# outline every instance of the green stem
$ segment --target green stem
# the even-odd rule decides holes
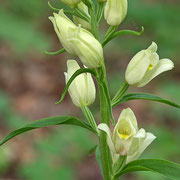
[[[97,7],[97,19],[98,25],[100,22],[103,14],[104,6],[104,2],[98,2]]]
[[[93,129],[97,132],[98,132],[97,127],[97,125],[93,116],[91,112],[87,106],[82,106],[81,109],[84,115]]]
[[[107,40],[107,38],[103,41],[102,46],[103,44],[103,47],[109,42],[113,39],[119,36],[124,35],[132,35],[141,36],[142,35],[144,31],[144,27],[143,26],[140,32],[138,32],[130,30],[123,30],[116,32],[114,32]]]
[[[88,22],[90,22],[90,18],[82,11],[78,8],[76,8],[78,7],[74,8],[74,11],[75,15],[83,19]]]
[[[91,18],[90,25],[91,23],[92,32],[96,39],[99,40],[99,29],[97,21],[96,12],[94,3],[92,3],[91,6],[90,10],[89,8]]]
[[[113,169],[113,176],[115,177],[124,167],[126,163],[127,157],[128,156],[120,156],[116,163],[114,164]]]
[[[126,82],[125,82],[116,94],[112,100],[112,104],[113,104],[122,97],[127,90],[128,90],[129,86],[130,85]]]
[[[100,107],[101,123],[106,123],[109,127],[110,123],[109,114],[107,101],[106,98],[107,98],[105,92],[104,93],[103,82],[105,78],[106,80],[106,75],[103,69],[104,68],[99,68],[98,71],[98,85],[99,89],[100,103]],[[111,159],[109,149],[107,145],[106,139],[106,135],[105,132],[101,131],[100,134],[99,138],[100,146],[101,159],[102,163],[103,175],[105,180],[111,180],[111,173],[110,175],[111,167]]]
[[[102,43],[102,47],[104,47],[107,43],[108,41],[109,43],[109,38],[110,40],[111,36],[113,36],[113,35],[116,31],[118,27],[119,26],[110,26],[108,30],[105,35],[104,39]]]

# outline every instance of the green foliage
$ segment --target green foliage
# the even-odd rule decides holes
[[[138,171],[148,171],[156,173],[158,173],[165,176],[175,180],[179,179],[180,175],[180,165],[178,164],[173,163],[168,161],[156,159],[143,159],[139,160],[133,161],[127,164],[117,176],[117,177],[127,173],[129,172]]]
[[[116,101],[112,102],[112,106],[114,107],[119,104],[132,100],[136,100],[138,99],[145,100],[156,101],[162,103],[178,108],[180,108],[180,105],[177,104],[168,100],[162,98],[152,94],[144,93],[135,93],[131,94],[128,94],[124,96]]]
[[[95,152],[95,157],[98,163],[102,174],[103,174],[102,166],[101,159],[100,149],[98,145]]]
[[[23,126],[23,127],[11,132],[12,133],[10,133],[0,141],[0,145],[2,145],[9,140],[14,137],[25,132],[39,128],[51,126],[56,125],[66,124],[78,126],[85,128],[93,132],[95,131],[90,127],[90,125],[89,124],[83,121],[73,117],[69,116],[55,116],[57,117],[52,117],[46,118],[39,120],[31,122]]]
[[[134,53],[148,45],[151,40],[157,41],[160,48],[160,55],[162,52],[164,56],[170,56],[179,55],[179,45],[180,39],[177,35],[180,30],[179,21],[179,8],[174,4],[169,4],[164,2],[161,4],[157,2],[151,3],[141,0],[137,0],[135,1],[129,1],[129,12],[125,22],[125,26],[138,27],[145,26],[146,34],[148,36],[143,35],[143,41],[136,37],[132,37],[128,41],[126,37],[118,37],[118,50],[125,54],[126,53]],[[36,158],[29,164],[21,165],[20,174],[24,177],[31,180],[41,179],[50,180],[48,179],[76,180],[74,170],[71,165],[73,161],[80,160],[92,143],[84,130],[69,128],[66,127],[66,130],[62,128],[36,143],[37,154],[38,158]],[[36,50],[41,51],[51,48],[51,39],[47,39],[47,35],[39,29],[43,20],[41,18],[45,16],[48,6],[43,0],[17,0],[13,0],[1,3],[5,5],[0,8],[0,39],[9,44],[19,52],[23,53]],[[158,119],[163,119],[161,127],[155,126],[153,127],[153,131],[158,138],[154,143],[154,148],[147,152],[151,155],[158,157],[171,159],[179,162],[179,151],[177,147],[179,144],[179,135],[177,126],[172,134],[172,129],[164,128],[165,123],[164,119],[177,119],[180,117],[180,113],[179,109],[173,109],[168,106],[161,106],[157,104],[153,104],[154,110],[161,117]],[[15,113],[11,107],[10,102],[8,97],[1,93],[0,96],[0,114],[3,118],[3,122],[10,127],[17,128],[24,123],[24,119]],[[177,82],[170,82],[168,81],[160,86],[162,95],[167,94],[167,99],[169,99],[168,94],[172,94],[177,102],[180,102],[179,95],[180,88],[177,84]],[[124,96],[120,102],[135,99],[144,99],[162,102],[170,105],[179,106],[171,102],[156,96],[144,94],[138,95],[131,94]],[[0,152],[0,172],[3,172],[8,166],[9,161],[4,152]],[[160,177],[149,173],[143,173],[137,177],[144,177],[149,180],[151,179],[160,180]],[[58,8],[64,7],[68,10],[67,6],[62,6],[62,3],[58,0],[51,2],[51,4]],[[113,86],[117,88],[120,74],[118,74],[118,79],[109,82],[115,85]],[[100,152],[96,151],[97,159],[99,159]],[[29,127],[24,131],[32,129],[38,126]],[[147,168],[147,166],[143,164],[143,168]],[[63,167],[59,164],[65,164]],[[114,88],[112,88],[114,93],[115,93]],[[162,177],[163,180],[166,178]]]

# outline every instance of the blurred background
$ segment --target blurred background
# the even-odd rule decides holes
[[[66,72],[66,59],[73,58],[65,53],[58,56],[48,56],[43,53],[44,50],[51,51],[59,50],[61,46],[55,34],[51,23],[47,18],[52,14],[52,10],[47,6],[47,1],[41,0],[0,0],[0,138],[4,137],[7,133],[31,121],[50,116],[61,115],[72,115],[83,119],[80,110],[73,105],[68,94],[62,104],[54,105],[58,100],[65,85],[63,72]],[[89,156],[88,151],[97,143],[97,139],[90,133],[83,129],[71,126],[59,126],[57,127],[45,128],[29,132],[13,139],[0,148],[0,180],[67,180],[101,180],[100,171],[93,154]],[[143,88],[130,88],[128,92],[145,92],[152,93],[176,102],[180,105],[180,63],[179,59],[180,55],[180,18],[180,4],[179,0],[134,0],[129,2],[128,14],[120,29],[129,29],[139,31],[143,25],[145,29],[145,33],[140,37],[130,35],[126,35],[119,37],[108,44],[105,49],[105,55],[108,75],[108,79],[112,96],[115,94],[123,81],[126,67],[131,58],[139,51],[148,47],[152,41],[156,41],[159,47],[158,52],[161,58],[169,57],[176,64],[173,70],[160,75]],[[162,158],[180,163],[180,110],[160,103],[138,100],[136,101],[131,101],[115,108],[114,113],[116,120],[123,108],[131,107],[135,112],[140,127],[144,127],[148,131],[152,132],[158,137],[141,157],[146,158]],[[133,173],[122,177],[121,180],[166,180],[168,179],[151,173],[140,172],[142,173]],[[98,98],[91,108],[99,124],[98,103]],[[54,6],[59,8],[63,6],[59,1],[50,1]],[[102,21],[101,29],[104,34],[108,27],[104,21]]]

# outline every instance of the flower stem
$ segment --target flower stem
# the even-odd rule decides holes
[[[113,104],[121,98],[128,89],[129,87],[129,85],[126,81],[118,91],[112,100],[112,104]]]
[[[82,106],[81,109],[84,115],[93,129],[97,132],[98,132],[97,127],[97,125],[93,116],[91,112],[87,106]]]
[[[106,78],[106,76],[105,72],[103,68],[99,68],[98,71],[98,85],[99,89],[100,103],[100,107],[101,123],[106,123],[109,127],[110,123],[110,117],[108,109],[107,99],[106,95],[104,91],[103,84]],[[100,133],[99,139],[100,147],[101,159],[102,163],[103,175],[105,180],[111,180],[111,159],[109,149],[107,145],[106,139],[106,135],[102,130]]]
[[[103,14],[104,6],[104,2],[98,2],[97,7],[97,19],[98,25],[100,22]]]
[[[99,40],[99,29],[96,14],[95,4],[93,2],[91,5],[91,8],[89,8],[91,18],[90,25],[91,23],[92,32],[96,39]]]

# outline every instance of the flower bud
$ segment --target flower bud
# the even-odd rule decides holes
[[[107,0],[107,2],[105,6],[104,16],[108,24],[112,26],[117,26],[123,21],[126,16],[127,12],[127,7],[128,5],[127,0]]]
[[[102,65],[103,61],[103,50],[101,45],[98,40],[96,40],[94,36],[88,31],[80,27],[76,27],[74,28],[69,28],[69,33],[71,36],[72,37],[68,40],[72,43],[74,49],[75,49],[76,54],[80,59],[85,66],[89,68],[96,68]]]
[[[122,156],[127,156],[126,164],[131,161],[136,160],[151,143],[156,137],[151,133],[146,133],[144,129],[142,129],[138,130],[137,121],[135,116],[133,112],[130,108],[127,108],[122,111],[120,115],[117,123],[115,127],[113,132],[113,136],[112,136],[109,128],[106,124],[102,123],[98,126],[99,129],[107,133],[107,143],[111,152],[114,164],[115,163],[116,163],[119,157]]]
[[[91,26],[88,22],[83,19],[80,18],[76,16],[73,16],[73,20],[76,25],[79,25],[80,24],[83,28],[88,30],[91,31]],[[78,8],[83,12],[90,18],[89,12],[88,11],[88,7],[82,2],[81,1],[78,5]]]
[[[157,48],[156,42],[155,44],[154,42],[145,50],[143,50],[136,54],[132,59],[128,65],[126,70],[125,77],[126,80],[129,85],[133,85],[139,87],[145,86],[148,82],[149,82],[155,77],[161,73],[172,69],[174,66],[173,62],[171,60],[167,59],[163,59],[159,60],[159,57],[157,53],[156,54]]]
[[[77,4],[81,2],[81,0],[60,0],[67,5],[72,8],[76,7]]]
[[[96,91],[94,83],[90,73],[85,73],[78,75],[73,81],[70,86],[68,91],[74,104],[75,105],[79,107],[85,106],[89,106],[90,105],[94,102],[95,98]],[[75,60],[68,60],[67,63],[67,73],[65,72],[65,76],[66,84],[68,81],[75,72],[80,68],[78,64]]]
[[[66,50],[68,53],[76,55],[74,54],[76,54],[74,48],[73,50],[72,44],[68,41],[67,40],[69,37],[68,29],[71,27],[72,28],[76,27],[76,26],[64,13],[62,8],[59,12],[59,14],[54,13],[54,17],[49,17],[49,18],[53,24],[55,31],[62,45]]]

